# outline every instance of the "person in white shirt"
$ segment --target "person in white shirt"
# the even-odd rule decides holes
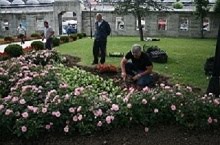
[[[45,29],[44,30],[44,34],[42,38],[42,42],[45,38],[46,39],[45,48],[51,50],[52,48],[52,37],[54,34],[54,32],[52,28],[50,27],[49,26],[48,22],[46,21],[44,21],[44,25]]]
[[[23,24],[20,24],[17,29],[18,37],[21,41],[21,44],[24,44],[25,43],[24,39],[26,35],[26,29],[21,25]]]

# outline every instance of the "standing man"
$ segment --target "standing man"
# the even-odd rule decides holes
[[[26,35],[26,29],[21,25],[23,24],[19,24],[18,29],[17,27],[18,38],[20,38],[21,42],[21,44],[24,44],[25,43],[24,39]]]
[[[102,16],[99,12],[96,16],[95,29],[95,34],[94,36],[95,38],[93,46],[93,53],[94,59],[92,64],[98,64],[99,59],[98,61],[99,51],[101,54],[101,56],[100,63],[103,64],[105,63],[106,52],[107,36],[110,35],[111,31],[110,24],[109,26],[108,22],[102,19]]]
[[[42,38],[42,42],[45,38],[46,39],[45,48],[51,50],[52,48],[52,37],[54,34],[54,32],[52,28],[50,27],[49,26],[48,22],[46,21],[44,21],[44,25],[45,29],[44,30],[44,34]]]
[[[151,85],[153,82],[153,78],[151,75],[153,67],[153,65],[151,61],[149,60],[148,55],[140,50],[142,49],[140,45],[136,44],[134,44],[131,49],[131,51],[129,51],[121,61],[121,71],[122,71],[121,75],[124,80],[126,79],[127,75],[133,76],[132,77],[132,79],[136,82],[138,87],[143,88],[143,87]],[[127,61],[130,60],[131,60],[131,62]]]

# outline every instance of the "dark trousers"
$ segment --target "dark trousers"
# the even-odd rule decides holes
[[[50,39],[46,39],[45,48],[51,50],[52,48],[52,38],[48,38]]]
[[[105,63],[106,52],[106,48],[107,40],[102,41],[94,40],[93,49],[93,55],[94,59],[93,62],[94,64],[98,64],[98,61],[99,53],[101,53],[101,56],[100,63],[103,64]]]
[[[136,85],[143,87],[151,85],[153,82],[153,77],[149,74],[145,75],[144,75],[139,78],[136,83],[138,84]],[[139,73],[143,72],[143,70],[139,70],[133,63],[129,62],[125,65],[126,74],[127,73],[129,75],[134,76],[138,74]]]

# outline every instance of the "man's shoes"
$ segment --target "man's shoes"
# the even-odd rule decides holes
[[[99,63],[93,62],[92,61],[92,65],[95,65]]]

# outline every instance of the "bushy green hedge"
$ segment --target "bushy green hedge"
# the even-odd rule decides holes
[[[73,41],[76,41],[77,39],[77,35],[75,34],[73,34],[69,36]]]
[[[60,39],[56,37],[53,37],[52,41],[53,45],[53,47],[59,46],[60,44]]]
[[[23,50],[22,46],[21,46],[17,44],[10,44],[12,45],[8,45],[4,50],[5,54],[6,53],[11,57],[17,57],[23,54]]]
[[[60,39],[60,41],[64,43],[68,43],[69,41],[69,36],[61,36]]]
[[[7,36],[8,37],[4,37],[4,41],[8,41],[13,42],[14,41],[13,37]]]
[[[40,40],[41,36],[41,35],[37,33],[33,33],[32,32],[31,37],[39,38]]]
[[[34,41],[31,43],[31,47],[36,50],[43,50],[44,48],[44,43],[41,41]]]
[[[79,39],[82,39],[84,35],[85,34],[79,33],[77,35]]]

